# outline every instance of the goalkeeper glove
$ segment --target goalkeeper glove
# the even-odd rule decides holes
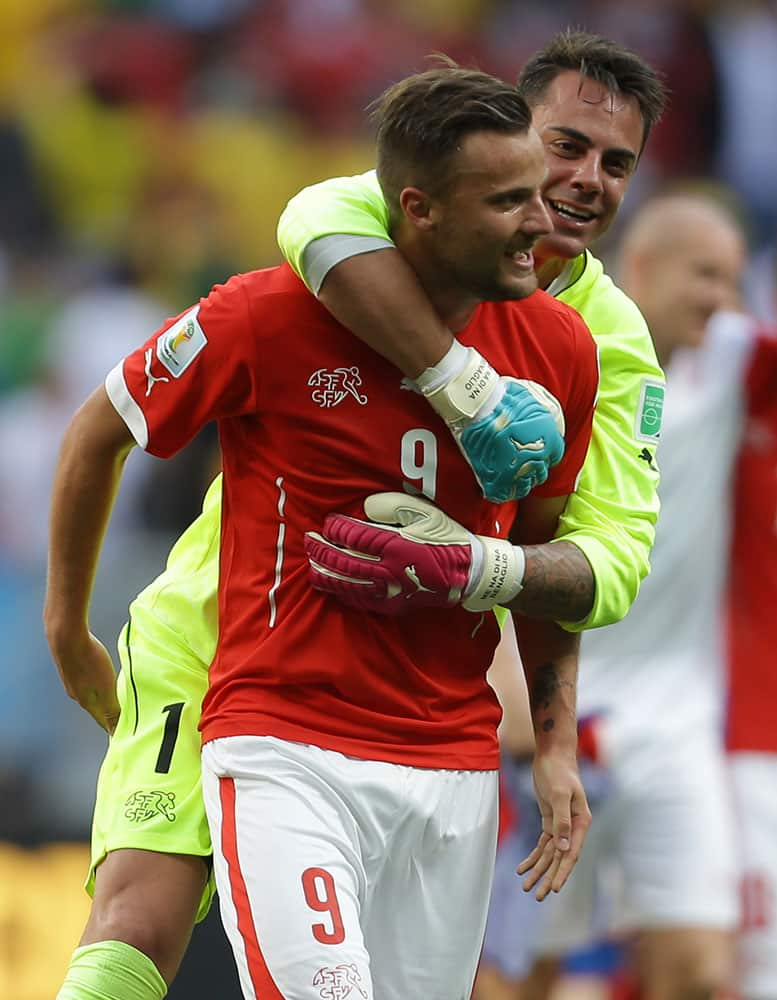
[[[523,550],[505,540],[475,535],[423,498],[392,492],[373,494],[365,499],[364,508],[369,522],[341,514],[328,514],[321,533],[309,532],[305,534],[305,549],[309,562],[312,587],[336,596],[341,602],[352,607],[388,615],[398,615],[417,608],[461,606],[476,613],[510,601],[521,591],[525,562]]]
[[[485,498],[496,503],[525,498],[533,488],[547,480],[549,469],[563,459],[565,424],[560,403],[546,388],[533,381],[500,376],[479,352],[456,342],[436,366],[426,369],[416,380],[417,387],[448,426],[475,475]]]

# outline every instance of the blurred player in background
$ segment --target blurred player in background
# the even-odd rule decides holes
[[[152,958],[168,983],[173,979],[191,931],[207,871],[197,856],[211,853],[203,807],[170,821],[150,808],[141,821],[124,819],[124,801],[137,788],[160,788],[157,759],[171,715],[148,712],[135,729],[135,694],[143,706],[145,685],[157,685],[159,651],[167,648],[165,674],[171,690],[159,705],[185,705],[176,721],[173,763],[161,786],[180,801],[193,803],[200,794],[198,717],[209,657],[195,655],[206,643],[187,637],[193,614],[208,603],[201,581],[209,579],[211,607],[215,605],[218,508],[193,524],[174,552],[164,578],[165,614],[160,616],[155,583],[138,598],[146,629],[131,628],[122,658],[132,660],[132,683],[120,676],[118,695],[127,722],[114,733],[98,788],[93,841],[93,865],[89,885],[96,892],[84,943],[125,941]],[[647,568],[657,507],[655,500],[656,470],[629,458],[656,441],[654,433],[637,445],[638,415],[643,382],[662,379],[643,320],[603,274],[597,261],[586,255],[568,267],[568,279],[558,283],[561,296],[584,313],[599,342],[602,370],[593,446],[586,460],[583,489],[572,498],[558,536],[568,535],[585,552],[597,582],[595,606],[585,621],[586,628],[605,624],[625,613]],[[625,191],[632,167],[663,104],[662,89],[653,72],[638,57],[609,41],[572,33],[557,38],[526,65],[527,76],[546,75],[548,85],[571,70],[588,74],[579,81],[603,80],[601,93],[619,99],[626,88],[630,116],[636,100],[640,122],[631,139],[624,136],[619,115],[610,116],[605,102],[592,122],[590,106],[579,100],[566,107],[543,95],[543,104],[558,114],[558,132],[548,131],[545,156],[552,169],[547,181],[559,198],[564,184],[567,202],[594,206],[589,223],[565,221],[551,251],[574,255],[607,226]],[[378,315],[366,325],[392,337],[396,329],[405,354],[396,359],[407,375],[419,371],[412,351],[423,351],[424,337],[432,346],[431,361],[450,348],[451,336],[424,298],[413,310],[410,325],[402,310],[420,294],[415,287],[392,297],[392,274],[386,274],[386,293],[367,275],[365,286],[382,304]],[[391,249],[334,264],[323,283],[322,294],[339,285],[341,273],[381,258],[402,269],[402,256]],[[324,231],[347,231],[359,216],[348,197],[330,209],[321,201]],[[284,236],[292,259],[307,259],[308,232],[296,227]],[[186,551],[211,553],[192,587]],[[183,919],[160,901],[173,894],[188,914]],[[558,610],[559,617],[572,619],[577,595]],[[154,617],[160,617],[158,637],[146,648]],[[616,454],[627,458],[623,472],[608,456]],[[202,672],[196,682],[186,665]],[[437,335],[442,340],[439,354],[433,354]],[[144,721],[151,736],[143,747]],[[534,601],[531,586],[525,586],[524,596]],[[312,207],[308,221],[315,222],[317,208]],[[204,894],[201,914],[210,896],[210,888]],[[555,562],[555,572],[570,568]],[[386,247],[385,234],[376,245]],[[123,993],[105,993],[112,1000]],[[623,152],[630,141],[633,154]]]
[[[522,408],[533,431],[526,448],[550,449],[562,425],[566,434],[548,478],[520,506],[485,502],[458,449],[420,395],[408,397],[398,373],[332,319],[287,266],[236,277],[164,328],[118,366],[80,410],[66,433],[54,486],[46,625],[52,651],[72,694],[97,718],[108,722],[116,708],[112,668],[104,648],[88,632],[88,603],[99,548],[125,457],[134,441],[158,456],[174,454],[209,420],[219,419],[224,469],[218,644],[203,710],[203,791],[212,833],[221,910],[246,996],[314,997],[349,986],[366,997],[469,996],[484,928],[496,829],[498,703],[484,677],[499,635],[491,607],[510,604],[531,580],[533,544],[551,538],[588,448],[598,376],[594,343],[576,312],[544,295],[525,299],[536,288],[531,248],[551,227],[539,190],[545,159],[528,107],[514,87],[481,73],[448,67],[412,77],[390,88],[379,103],[378,152],[398,243],[451,326],[495,358],[502,370],[535,386]],[[536,713],[538,794],[548,823],[531,864],[541,894],[561,888],[576,858],[590,819],[576,768],[574,712],[578,637],[550,621],[522,620],[518,638]],[[403,577],[402,594],[386,593],[381,604],[391,614],[391,601],[414,609],[411,619],[356,614],[309,590],[306,556],[352,532],[392,539],[383,565]],[[381,491],[401,487],[407,476],[480,535],[473,535],[420,498]],[[452,905],[463,917],[452,927],[446,915]],[[162,707],[175,734],[174,704]],[[158,756],[166,764],[172,737]],[[327,575],[312,563],[317,584]]]
[[[741,896],[742,913],[738,944],[736,987],[743,1000],[771,1000],[777,993],[777,771],[777,656],[771,626],[777,601],[777,374],[772,356],[776,345],[760,340],[747,375],[748,407],[734,483],[734,511],[727,593],[728,714],[726,735],[739,847],[742,863]],[[755,335],[776,337],[777,331],[763,329],[745,319],[741,321]]]
[[[620,279],[644,312],[667,375],[667,406],[660,448],[662,509],[649,578],[625,621],[582,639],[579,716],[597,719],[593,744],[608,777],[608,795],[597,807],[585,851],[564,896],[532,912],[531,899],[518,909],[491,912],[486,938],[487,961],[500,963],[499,949],[488,947],[492,934],[502,947],[503,990],[478,993],[484,999],[549,996],[558,968],[558,956],[589,943],[598,929],[593,922],[604,877],[616,867],[621,891],[611,903],[613,925],[631,937],[633,962],[643,997],[652,998],[722,997],[732,983],[733,933],[737,925],[738,854],[722,742],[724,687],[721,622],[723,589],[727,578],[731,478],[741,439],[743,417],[748,400],[747,368],[755,363],[762,380],[758,397],[773,399],[777,381],[777,342],[754,337],[749,319],[734,312],[745,255],[744,236],[731,215],[709,195],[676,193],[652,199],[639,210],[625,234],[620,252]],[[541,956],[529,981],[521,985],[520,966],[527,966],[532,952]],[[535,934],[527,954],[517,942],[526,942],[524,927],[531,926]]]

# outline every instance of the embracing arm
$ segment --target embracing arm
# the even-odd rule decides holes
[[[433,308],[415,273],[397,249],[389,248],[375,252],[362,254],[344,260],[329,271],[319,293],[320,301],[338,321],[413,380],[436,363],[452,348],[454,337]]]
[[[592,566],[580,548],[570,542],[544,542],[532,544],[532,540],[548,536],[546,527],[550,523],[556,524],[569,502],[570,498],[556,498],[552,500],[536,500],[532,495],[521,503],[520,518],[510,539],[513,543],[521,546],[526,560],[521,591],[508,607],[513,611],[532,618],[577,622],[586,618],[592,610],[596,591],[596,582]]]
[[[44,626],[51,651],[67,692],[104,727],[111,730],[118,715],[114,670],[109,654],[88,629],[88,609],[100,551],[125,461],[134,442],[125,424],[109,401],[104,388],[100,386],[76,413],[64,435],[52,489],[47,584],[44,613]]]
[[[352,177],[332,178],[305,188],[292,198],[279,219],[277,237],[285,258],[337,320],[412,379],[441,359],[453,344],[454,336],[437,315],[412,268],[394,246],[388,233],[388,210],[374,171]]]
[[[277,239],[286,259],[339,322],[415,381],[416,387],[445,422],[472,469],[484,496],[495,503],[522,498],[545,479],[564,454],[563,428],[546,400],[542,400],[542,449],[534,450],[529,462],[523,447],[538,441],[537,424],[529,425],[526,414],[535,409],[535,396],[521,380],[503,378],[476,349],[461,344],[436,314],[416,274],[389,239],[387,208],[374,172],[354,177],[334,178],[304,189],[291,200],[279,220]]]

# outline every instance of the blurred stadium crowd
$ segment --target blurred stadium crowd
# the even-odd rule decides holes
[[[764,319],[777,320],[777,183],[777,4],[768,0],[557,0],[147,0],[0,0],[0,492],[0,626],[5,642],[0,687],[0,839],[23,845],[86,838],[104,735],[63,695],[40,626],[50,481],[61,433],[71,414],[115,362],[161,323],[233,272],[277,263],[275,224],[283,205],[300,187],[329,175],[359,172],[372,165],[372,139],[365,107],[388,83],[424,66],[424,56],[436,51],[511,79],[526,56],[566,24],[600,32],[632,46],[665,74],[672,100],[631,189],[624,217],[653,189],[688,177],[722,185],[742,213],[753,251],[745,292],[748,307]],[[172,463],[133,454],[98,584],[93,627],[106,641],[118,632],[133,593],[160,569],[170,542],[196,512],[216,461],[215,437],[206,435]]]

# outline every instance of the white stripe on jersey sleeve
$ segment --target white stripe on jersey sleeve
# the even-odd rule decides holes
[[[148,428],[144,414],[129,392],[123,373],[123,361],[117,364],[107,375],[104,384],[109,400],[126,424],[139,446],[145,450],[148,444]]]

